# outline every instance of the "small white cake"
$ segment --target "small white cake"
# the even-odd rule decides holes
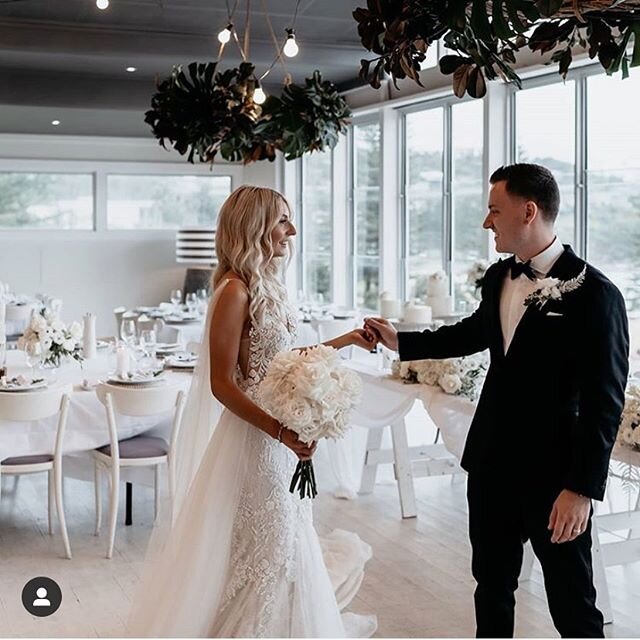
[[[400,318],[402,309],[401,301],[392,297],[388,292],[383,292],[380,296],[380,313],[383,318],[388,319],[396,319]]]
[[[432,311],[431,306],[414,304],[410,302],[405,307],[403,322],[407,324],[429,324],[432,320]]]
[[[432,310],[433,316],[437,317],[451,315],[453,312],[453,297],[448,293],[449,289],[448,278],[444,271],[439,271],[429,276],[427,283],[427,297],[426,301]]]

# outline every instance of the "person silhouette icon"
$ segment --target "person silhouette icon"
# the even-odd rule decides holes
[[[33,605],[35,607],[51,607],[51,602],[47,598],[47,589],[43,587],[37,588],[36,595],[38,596],[36,600],[34,600]]]

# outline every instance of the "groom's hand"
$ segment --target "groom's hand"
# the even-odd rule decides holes
[[[397,331],[388,320],[381,318],[367,317],[364,324],[365,331],[369,331],[375,334],[379,341],[388,348],[394,351],[398,351],[398,346]]]
[[[553,506],[548,525],[548,529],[552,530],[551,543],[562,543],[574,540],[585,531],[587,526],[591,508],[591,502],[589,498],[576,493],[570,490],[565,489],[560,493]]]

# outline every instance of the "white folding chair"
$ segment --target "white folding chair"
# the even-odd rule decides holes
[[[185,403],[184,391],[160,386],[141,388],[131,388],[108,384],[99,384],[96,390],[99,399],[106,409],[107,421],[109,433],[109,444],[93,451],[95,464],[96,536],[100,533],[102,514],[101,487],[101,472],[105,470],[110,480],[109,538],[106,558],[112,558],[115,539],[119,494],[120,474],[120,467],[140,467],[147,466],[155,468],[154,488],[155,496],[154,516],[157,517],[160,501],[160,466],[167,462],[170,497],[172,502],[175,488],[175,449]],[[119,441],[116,414],[137,417],[159,415],[173,410],[174,416],[168,444],[163,438],[141,435]]]
[[[156,331],[156,340],[159,342],[169,344],[182,343],[181,334],[180,328],[164,325]]]
[[[54,498],[62,534],[66,558],[72,557],[65,519],[62,491],[62,451],[68,411],[70,387],[58,387],[50,389],[27,392],[0,392],[0,421],[30,422],[58,416],[57,431],[54,452],[34,455],[29,455],[5,458],[0,464],[0,476],[7,475],[17,476],[48,471],[48,512],[49,534],[53,536],[53,511]]]

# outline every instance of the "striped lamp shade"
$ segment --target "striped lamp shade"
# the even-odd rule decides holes
[[[184,227],[177,230],[176,243],[176,262],[181,263],[191,263],[211,265],[216,264],[215,245],[215,229],[203,227]]]

